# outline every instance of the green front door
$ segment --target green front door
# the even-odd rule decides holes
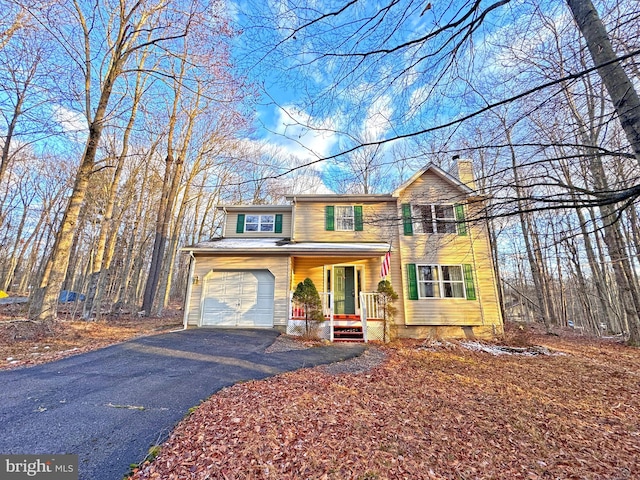
[[[351,315],[355,314],[355,267],[351,266],[338,266],[334,268],[334,313]]]

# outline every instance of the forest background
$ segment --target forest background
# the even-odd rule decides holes
[[[448,170],[455,155],[473,159],[479,191],[490,199],[482,218],[471,219],[489,227],[506,318],[575,327],[594,334],[622,334],[633,343],[640,343],[640,193],[639,10],[633,2],[614,1],[455,0],[441,4],[401,0],[372,4],[355,0],[330,2],[189,0],[59,0],[0,0],[0,289],[30,297],[29,316],[42,322],[55,318],[60,290],[84,292],[83,317],[89,319],[115,313],[160,314],[170,301],[182,301],[186,289],[188,258],[177,249],[217,236],[222,218],[215,205],[277,203],[295,193],[387,193],[430,161]]]

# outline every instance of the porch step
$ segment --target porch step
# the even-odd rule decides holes
[[[364,342],[364,338],[362,328],[361,326],[339,326],[335,325],[334,328],[334,342]]]
[[[360,315],[350,314],[334,314],[334,320],[347,320],[360,321],[361,319]]]

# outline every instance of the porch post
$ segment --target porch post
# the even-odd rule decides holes
[[[334,316],[333,303],[332,298],[333,292],[328,292],[329,309],[330,317],[330,342],[334,342]]]
[[[363,341],[368,344],[367,333],[367,317],[368,313],[367,304],[364,300],[364,293],[360,291],[360,299],[361,317],[361,321],[363,336]]]
[[[287,306],[287,324],[286,328],[285,333],[289,334],[290,329],[289,328],[290,325],[292,321],[292,301],[293,291],[289,291]],[[291,330],[292,332],[293,330],[293,326]]]

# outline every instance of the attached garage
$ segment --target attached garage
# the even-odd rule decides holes
[[[201,310],[200,326],[235,327],[264,327],[271,328],[274,324],[274,304],[275,276],[268,270],[258,269],[254,270],[213,270],[208,273],[203,280],[201,303]]]

